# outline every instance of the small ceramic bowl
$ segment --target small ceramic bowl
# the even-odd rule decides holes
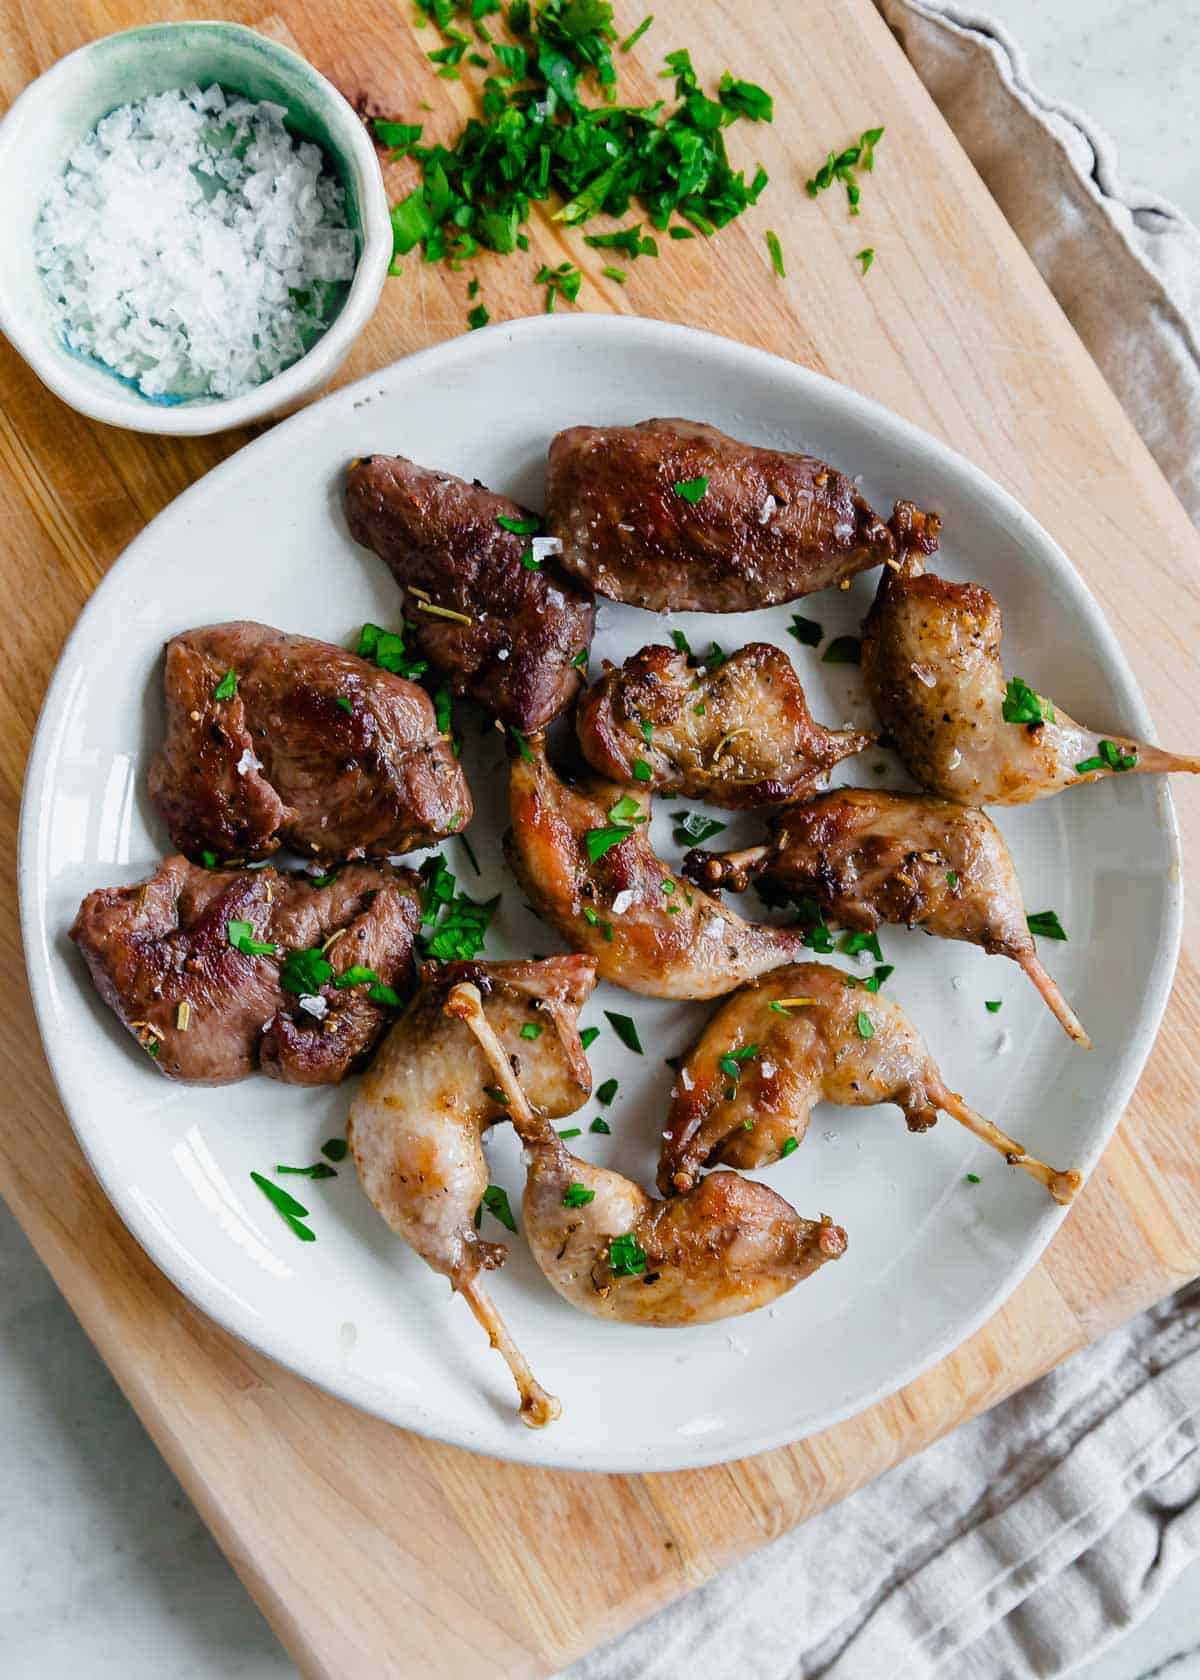
[[[112,425],[153,433],[196,436],[236,427],[291,410],[330,380],[377,304],[393,249],[388,204],[374,147],[359,117],[335,87],[296,53],[243,26],[217,21],[152,25],[108,36],[77,49],[24,90],[0,126],[0,227],[4,228],[5,258],[0,267],[0,328],[50,389],[79,411]],[[78,357],[66,346],[52,318],[48,298],[33,258],[32,234],[41,203],[74,148],[109,110],[151,94],[195,83],[205,87],[215,82],[255,100],[269,100],[285,107],[290,130],[321,145],[344,189],[347,219],[360,240],[357,268],[339,312],[310,350],[287,369],[244,396],[155,403],[111,373]]]

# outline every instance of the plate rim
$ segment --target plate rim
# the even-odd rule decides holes
[[[230,1334],[325,1392],[400,1429],[487,1456],[545,1469],[613,1474],[667,1473],[731,1463],[812,1438],[896,1393],[961,1347],[998,1311],[1030,1273],[1071,1210],[1048,1205],[1034,1221],[1025,1251],[946,1337],[935,1339],[881,1382],[820,1414],[796,1432],[791,1426],[762,1430],[732,1446],[678,1443],[652,1451],[588,1451],[586,1459],[555,1457],[540,1449],[542,1432],[514,1428],[499,1444],[426,1413],[414,1421],[411,1403],[391,1404],[331,1359],[315,1360],[299,1339],[240,1311],[172,1249],[163,1249],[138,1201],[111,1181],[65,1094],[66,1063],[48,1030],[52,1016],[51,975],[41,956],[53,933],[44,910],[37,850],[54,729],[70,695],[72,651],[86,636],[91,616],[115,582],[119,568],[145,544],[161,521],[182,516],[263,451],[314,427],[396,375],[417,379],[429,367],[475,358],[490,343],[629,336],[630,344],[690,346],[697,355],[782,378],[799,393],[833,391],[849,417],[874,431],[883,453],[891,438],[932,453],[976,496],[1002,514],[1016,537],[1059,577],[1119,679],[1112,708],[1140,739],[1153,739],[1153,722],[1125,652],[1085,579],[1052,536],[1007,490],[942,439],[847,385],[777,354],[706,330],[635,315],[587,313],[520,317],[434,344],[380,367],[322,397],[242,446],[170,501],[118,555],[85,603],[58,656],[33,733],[23,784],[18,832],[18,896],[25,967],[43,1050],[59,1101],[89,1166],[119,1218],[157,1269],[196,1307]],[[1183,917],[1182,850],[1172,795],[1165,775],[1154,790],[1160,824],[1176,865],[1164,888],[1164,926],[1144,992],[1146,1026],[1116,1053],[1103,1128],[1081,1162],[1087,1181],[1118,1128],[1160,1030],[1181,949]]]

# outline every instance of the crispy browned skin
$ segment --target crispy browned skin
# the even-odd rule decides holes
[[[1087,1035],[1039,960],[1012,859],[997,828],[983,812],[931,796],[842,787],[775,815],[768,844],[723,854],[694,850],[685,857],[684,873],[703,887],[744,890],[753,876],[788,894],[813,898],[830,925],[871,932],[884,923],[919,926],[935,936],[968,942],[1015,960],[1028,975],[1070,1036],[1087,1044]]]
[[[467,825],[473,810],[470,792],[449,737],[438,731],[433,705],[423,689],[334,645],[245,620],[185,631],[167,644],[165,672],[167,736],[148,773],[148,789],[176,847],[198,860],[206,849],[225,861],[263,858],[284,844],[315,859],[384,857],[429,845]],[[236,692],[226,700],[213,697],[230,668],[237,674]]]
[[[1009,723],[1002,717],[1007,684],[1001,663],[1002,614],[993,596],[979,584],[959,584],[924,570],[924,558],[936,548],[937,521],[906,504],[896,514],[906,516],[907,528],[896,527],[902,562],[897,571],[886,570],[863,628],[862,669],[868,692],[908,771],[930,791],[965,805],[1024,803],[1113,774],[1107,766],[1080,772],[1077,765],[1099,759],[1102,739],[1136,762],[1128,768],[1140,771],[1200,771],[1200,757],[1184,757],[1117,735],[1105,737],[1078,724],[1058,707],[1043,722]]]
[[[846,1250],[846,1233],[826,1218],[806,1220],[772,1190],[731,1173],[716,1173],[670,1204],[653,1199],[627,1178],[574,1157],[544,1117],[535,1113],[501,1042],[492,1034],[470,986],[456,988],[447,1005],[470,1024],[489,1060],[492,1077],[505,1094],[507,1113],[525,1146],[529,1167],[523,1204],[525,1232],[536,1260],[550,1284],[571,1304],[595,1317],[662,1327],[682,1327],[740,1315],[773,1301]],[[580,1192],[592,1194],[578,1206]]]
[[[804,948],[801,932],[746,922],[715,899],[681,879],[650,850],[644,820],[631,824],[628,835],[593,862],[588,854],[587,833],[610,825],[610,809],[629,789],[591,777],[573,787],[558,777],[546,759],[543,738],[530,739],[525,753],[513,757],[510,776],[511,829],[505,840],[505,853],[533,908],[570,943],[595,958],[599,977],[644,995],[677,998],[710,998],[728,992],[748,978],[796,957]],[[638,793],[640,818],[648,814],[649,796]]]
[[[84,899],[71,930],[102,997],[143,1048],[156,1043],[155,1067],[170,1079],[218,1086],[260,1070],[288,1083],[333,1084],[370,1052],[394,1011],[369,999],[367,983],[339,989],[330,981],[319,989],[328,1013],[319,1021],[278,984],[283,952],[324,946],[335,977],[360,964],[402,997],[410,987],[413,939],[420,920],[420,880],[412,871],[376,863],[346,864],[329,884],[318,887],[307,876],[274,870],[207,871],[178,856],[164,859],[153,876],[137,886],[95,890]],[[228,942],[230,921],[250,922],[254,940],[273,943],[278,954],[245,955]]]
[[[942,1109],[1037,1180],[1060,1202],[1070,1202],[1081,1181],[1078,1172],[1057,1172],[1031,1156],[947,1089],[918,1032],[891,998],[847,984],[846,974],[831,964],[802,963],[780,969],[738,992],[716,1012],[677,1073],[660,1159],[658,1182],[664,1194],[687,1193],[696,1182],[701,1168],[716,1161],[744,1169],[769,1166],[803,1139],[812,1104],[821,1098],[843,1106],[899,1105],[912,1132],[930,1129]]]
[[[812,457],[756,447],[734,440],[710,425],[681,419],[653,419],[627,427],[573,427],[556,435],[550,446],[546,485],[548,529],[563,542],[561,564],[608,598],[655,611],[745,611],[799,598],[882,562],[895,550],[891,533],[843,474]],[[707,491],[695,504],[676,494],[675,485],[707,477]]]
[[[829,731],[813,719],[792,661],[772,643],[751,643],[734,653],[715,670],[694,671],[683,652],[655,644],[642,649],[619,667],[610,667],[581,700],[575,719],[582,753],[595,770],[610,779],[679,792],[726,808],[743,809],[803,798],[837,762],[867,747],[875,737],[857,730]]]
[[[446,678],[453,693],[482,703],[502,722],[526,732],[542,727],[572,703],[583,679],[573,662],[590,644],[595,624],[592,594],[548,559],[535,571],[521,564],[531,538],[506,531],[497,522],[498,515],[521,522],[529,512],[508,498],[445,473],[425,469],[404,458],[375,455],[353,462],[346,476],[345,505],[351,534],[383,559],[405,592],[405,617],[414,628],[421,655]],[[445,618],[429,608],[448,610],[459,618]]]

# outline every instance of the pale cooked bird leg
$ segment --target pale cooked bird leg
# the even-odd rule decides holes
[[[532,1428],[542,1428],[561,1416],[561,1403],[538,1382],[495,1305],[476,1277],[458,1290],[489,1337],[490,1345],[500,1353],[512,1373],[520,1398],[519,1414],[523,1423]]]
[[[1060,1171],[1029,1155],[1022,1146],[985,1118],[966,1105],[958,1094],[951,1092],[939,1080],[929,1080],[928,1085],[929,1095],[936,1105],[996,1151],[1003,1155],[1007,1163],[1022,1170],[1045,1186],[1054,1200],[1063,1205],[1070,1204],[1082,1183],[1082,1175],[1076,1170]]]

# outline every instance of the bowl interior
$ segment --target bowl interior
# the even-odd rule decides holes
[[[73,387],[92,391],[108,402],[119,401],[149,418],[153,404],[130,384],[70,350],[60,336],[33,253],[33,230],[43,199],[77,145],[105,115],[125,103],[193,83],[206,87],[213,83],[257,101],[267,100],[285,107],[291,132],[320,145],[345,194],[346,220],[358,239],[360,264],[365,241],[362,182],[349,139],[353,114],[301,57],[249,29],[219,23],[157,25],[102,38],[65,59],[30,89],[0,128],[0,223],[6,230],[6,260],[0,269],[0,314],[10,335],[43,376],[39,362],[54,361]],[[179,405],[190,409],[219,406],[223,398],[198,398]],[[344,288],[334,314],[343,309],[347,292]]]

